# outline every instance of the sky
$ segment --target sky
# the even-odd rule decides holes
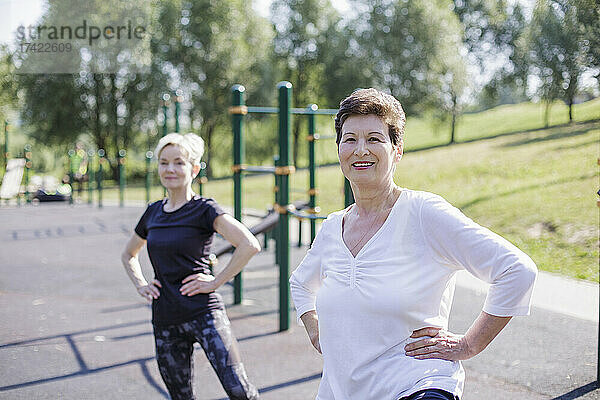
[[[0,26],[0,43],[6,43],[10,41],[17,27],[20,25],[26,26],[35,22],[42,15],[44,2],[41,0],[0,0],[0,13],[3,17],[3,22]]]
[[[44,10],[45,0],[0,0],[0,15],[4,16],[2,24],[0,24],[0,43],[6,43],[12,41],[12,37],[18,26],[22,25],[27,26],[35,23],[42,14]],[[269,17],[269,7],[272,0],[253,0],[254,9],[261,15],[265,17]],[[332,5],[343,15],[352,11],[348,0],[331,0]],[[535,0],[512,0],[520,3],[526,10],[529,13]]]
[[[0,43],[5,43],[9,42],[17,27],[21,25],[27,26],[36,22],[42,14],[45,0],[0,0],[0,15],[4,16],[2,25],[0,23]],[[272,0],[253,0],[253,5],[256,12],[265,17],[269,17],[269,7]],[[331,0],[333,6],[342,14],[346,13],[350,10],[350,6],[347,0]]]

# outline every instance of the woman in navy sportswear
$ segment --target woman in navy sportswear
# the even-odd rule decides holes
[[[191,133],[184,135],[173,133],[160,139],[154,154],[158,157],[158,171],[161,183],[167,189],[168,197],[148,205],[122,255],[122,261],[127,273],[141,296],[152,302],[152,319],[158,368],[172,399],[194,399],[192,387],[192,356],[194,342],[200,344],[230,399],[259,399],[258,390],[249,382],[221,297],[215,290],[234,277],[260,249],[258,241],[243,224],[224,212],[215,201],[195,194],[190,184],[199,172],[204,143],[200,137]],[[213,277],[210,268],[210,248],[216,231],[235,246],[235,250],[226,267]],[[154,271],[154,278],[149,282],[144,278],[137,255],[145,243]]]

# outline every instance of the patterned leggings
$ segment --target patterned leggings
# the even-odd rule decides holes
[[[161,326],[154,326],[154,331],[157,360],[160,373],[173,400],[193,400],[192,379],[192,361],[193,345],[196,341],[201,345],[229,398],[237,400],[255,400],[259,398],[257,389],[249,382],[238,351],[237,342],[231,331],[230,323],[224,310],[213,310],[200,316],[195,320],[175,325]]]

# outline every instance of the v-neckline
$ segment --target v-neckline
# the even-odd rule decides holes
[[[353,260],[355,260],[360,256],[364,249],[368,247],[373,240],[383,231],[395,210],[398,203],[403,196],[405,189],[401,188],[400,187],[401,191],[398,197],[395,201],[389,213],[386,218],[382,224],[379,228],[360,249],[356,254],[356,256],[352,254],[352,253],[346,244],[343,237],[344,229],[344,219],[347,214],[351,208],[354,204],[345,209],[344,213],[343,213],[339,223],[340,237],[339,235],[343,247]]]

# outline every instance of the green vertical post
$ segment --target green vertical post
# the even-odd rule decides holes
[[[146,169],[145,174],[145,183],[146,199],[146,203],[150,202],[151,180],[151,160],[153,156],[153,155],[152,151],[148,150],[145,154],[145,165]]]
[[[233,170],[234,194],[234,217],[241,222],[242,216],[242,168],[244,160],[243,118],[246,112],[244,97],[245,89],[242,85],[237,84],[232,87],[232,108],[231,108],[234,139],[233,148],[233,161],[234,165]],[[242,300],[242,290],[243,286],[242,275],[241,271],[234,279],[234,304],[240,304]]]
[[[103,207],[102,200],[102,194],[103,186],[102,188],[103,174],[103,165],[105,161],[104,157],[106,153],[104,149],[99,149],[97,153],[98,153],[98,169],[96,177],[97,179],[98,201],[98,207],[101,208]]]
[[[297,218],[298,222],[298,238],[297,247],[302,247],[302,225],[303,221],[302,218]]]
[[[94,163],[95,151],[93,150],[89,150],[88,153],[88,203],[89,205],[93,204],[93,184],[95,180],[95,172],[94,167],[95,167]]]
[[[291,155],[290,136],[291,138],[291,109],[292,83],[283,81],[277,84],[278,93],[279,113],[279,172],[275,172],[280,176],[279,205],[286,208],[289,203],[289,179]],[[281,245],[279,272],[279,288],[280,292],[279,297],[280,302],[279,319],[279,331],[284,331],[289,329],[290,320],[289,309],[290,304],[289,277],[289,262],[290,258],[289,239],[289,215],[280,209],[279,222],[279,241]]]
[[[31,158],[32,158],[31,148],[31,144],[26,144],[24,147],[25,164],[24,177],[25,183],[24,181],[25,189],[25,197],[26,203],[31,203],[31,201],[30,194],[28,189],[29,181],[29,175],[32,164]]]
[[[9,143],[8,135],[9,127],[8,129],[9,124],[8,120],[5,120],[4,123],[4,163],[5,171],[7,166],[8,160],[10,156],[8,143]]]
[[[163,122],[162,137],[166,136],[168,133],[167,120],[168,122],[168,109],[170,97],[170,95],[165,93],[163,96],[162,100],[163,116],[164,121]],[[163,197],[167,197],[167,191],[165,187],[163,187]]]
[[[275,263],[278,267],[281,263],[280,258],[280,253],[282,245],[279,241],[279,231],[280,227],[279,224],[276,224],[273,230],[273,237],[275,241]],[[274,196],[275,204],[280,204],[279,196],[280,186],[281,186],[280,179],[281,176],[277,174],[274,174]],[[275,155],[273,158],[273,166],[279,166],[279,155]]]
[[[203,197],[203,185],[208,182],[206,175],[206,167],[207,165],[203,160],[200,164],[200,170],[198,176],[198,194]]]
[[[315,147],[315,142],[319,137],[316,135],[315,114],[311,112],[308,116],[308,144],[309,166],[309,206],[312,212],[316,213],[316,170]],[[310,221],[310,242],[311,246],[316,234],[316,220],[312,219]],[[307,107],[311,111],[315,112],[318,108],[317,104],[312,104]]]
[[[69,204],[73,204],[74,202],[74,173],[73,171],[74,167],[73,163],[74,163],[75,150],[73,149],[69,149],[68,154],[68,168],[69,184],[71,187],[71,195],[69,200]]]
[[[163,124],[162,135],[163,137],[167,135],[168,131],[167,125],[168,117],[168,107],[170,98],[170,94],[163,94],[162,100],[163,118]]]
[[[20,206],[21,204],[21,197],[20,186],[20,182],[18,187],[16,201],[17,199],[17,206]],[[19,150],[19,152],[17,156],[17,158],[23,158],[23,156]]]
[[[147,132],[147,150],[145,154],[145,165],[146,169],[145,174],[146,203],[150,202],[151,195],[152,181],[152,167],[151,163],[153,155],[152,147],[154,143],[153,142],[153,135],[150,133],[154,131],[152,129]]]
[[[118,164],[119,186],[119,206],[124,208],[124,197],[126,181],[125,170],[125,162],[126,150],[120,149],[118,152]]]
[[[355,202],[353,194],[350,183],[344,176],[344,201],[345,207],[347,207]]]
[[[179,122],[180,114],[180,108],[181,96],[177,95],[176,95],[174,100],[175,110],[175,132],[178,133],[180,132],[180,126]]]

